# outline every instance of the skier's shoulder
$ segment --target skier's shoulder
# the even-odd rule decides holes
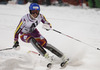
[[[28,18],[29,16],[29,14],[25,14],[25,15],[21,17],[23,18]]]
[[[40,13],[40,17],[42,18],[46,18],[45,17],[44,15]]]
[[[29,14],[24,14],[26,15],[22,16],[21,20],[24,21],[28,20],[29,18]]]

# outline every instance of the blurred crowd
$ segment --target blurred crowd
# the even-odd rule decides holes
[[[34,3],[38,3],[39,4],[48,6],[52,5],[65,6],[69,6],[70,5],[79,6],[77,5],[81,6],[85,5],[91,8],[100,8],[100,0],[0,0],[0,4],[14,3],[21,4],[27,4],[29,2]]]

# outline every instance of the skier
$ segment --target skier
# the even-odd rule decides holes
[[[53,46],[47,42],[47,41],[40,33],[37,29],[36,27],[41,21],[43,24],[43,28],[47,30],[48,31],[52,28],[51,24],[47,21],[45,17],[40,13],[40,6],[36,3],[31,3],[29,7],[29,13],[23,16],[20,21],[19,24],[16,29],[14,37],[14,43],[13,48],[18,48],[19,44],[18,40],[19,36],[20,33],[20,36],[21,40],[27,43],[31,43],[36,50],[37,48],[37,50],[40,54],[41,55],[46,58],[49,59],[50,58],[48,53],[47,53],[45,49],[49,50],[50,51],[54,54],[60,58],[64,61],[68,61],[67,60],[64,55],[63,53]]]

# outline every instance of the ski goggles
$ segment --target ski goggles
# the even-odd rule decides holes
[[[40,11],[38,10],[37,10],[30,10],[30,14],[35,14],[35,12],[38,16]]]

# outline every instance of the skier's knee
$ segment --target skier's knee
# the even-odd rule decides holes
[[[44,38],[45,39],[35,38],[38,43],[43,47],[45,47],[47,43],[46,39]]]

